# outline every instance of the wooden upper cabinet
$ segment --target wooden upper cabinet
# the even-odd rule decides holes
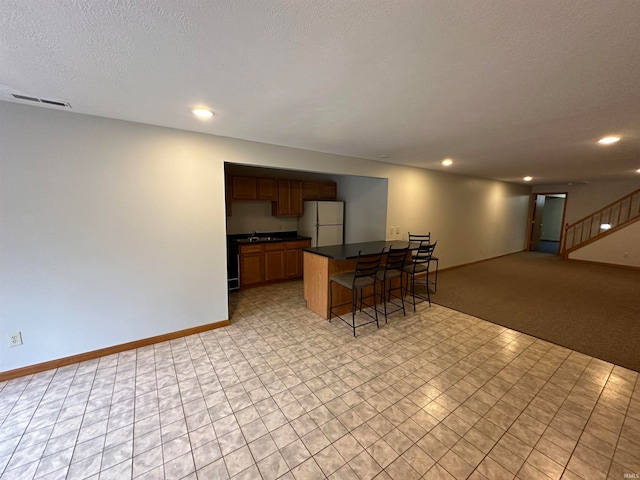
[[[232,187],[233,185],[232,198],[235,200],[257,200],[256,177],[241,177],[233,176],[232,179]]]
[[[256,195],[258,200],[276,201],[278,196],[277,183],[276,179],[270,178],[257,178],[256,182],[257,186],[257,193]]]
[[[335,182],[305,181],[303,183],[303,200],[336,200],[337,196],[337,188]]]
[[[290,181],[290,215],[297,216],[302,216],[303,211],[302,198],[302,181]]]
[[[226,185],[227,215],[231,215],[231,200],[261,200],[273,202],[272,214],[278,216],[301,216],[303,212],[302,200],[336,200],[336,182],[305,181],[241,176],[227,176]]]
[[[321,197],[321,183],[316,181],[303,181],[303,200],[319,200]]]
[[[278,180],[278,195],[277,200],[274,204],[272,210],[272,214],[279,216],[302,216],[302,181],[284,180]]]
[[[321,182],[321,200],[337,200],[337,186],[335,182]]]

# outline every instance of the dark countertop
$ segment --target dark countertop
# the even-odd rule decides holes
[[[357,258],[360,251],[364,254],[380,253],[384,249],[386,252],[392,246],[395,248],[404,248],[409,246],[413,249],[417,249],[419,243],[414,243],[410,244],[406,241],[397,240],[395,241],[378,241],[359,243],[338,245],[321,247],[314,247],[304,248],[303,251],[327,257],[336,260],[343,260]]]
[[[228,240],[241,244],[252,244],[271,243],[287,241],[308,240],[311,238],[304,236],[299,236],[296,231],[290,231],[288,232],[264,232],[256,233],[255,237],[259,238],[259,240],[248,240],[253,234],[239,234],[227,235]]]
[[[278,237],[271,237],[268,239],[253,240],[245,239],[239,239],[236,241],[240,244],[258,244],[265,243],[284,242],[300,240],[310,240],[312,237],[297,236],[295,237],[282,238]]]

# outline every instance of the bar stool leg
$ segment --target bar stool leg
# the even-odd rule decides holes
[[[438,273],[439,265],[439,259],[436,259],[435,279],[434,288],[434,293],[437,293]]]
[[[354,338],[356,337],[356,331],[355,318],[357,302],[357,291],[356,289],[352,289],[352,326]]]

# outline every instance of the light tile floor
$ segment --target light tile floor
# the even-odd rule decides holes
[[[0,471],[2,479],[225,479],[431,479],[624,479],[640,474],[640,381],[634,372],[443,307],[420,305],[417,313],[396,314],[377,331],[374,325],[361,329],[356,340],[342,321],[326,322],[304,308],[301,281],[232,294],[232,326],[5,382],[0,384]]]

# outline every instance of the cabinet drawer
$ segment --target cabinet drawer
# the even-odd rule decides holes
[[[265,243],[264,246],[264,250],[267,251],[280,251],[284,250],[284,242],[276,242],[272,243]]]
[[[262,248],[263,248],[262,244],[257,244],[259,245],[240,245],[240,253],[257,253],[262,252]]]

